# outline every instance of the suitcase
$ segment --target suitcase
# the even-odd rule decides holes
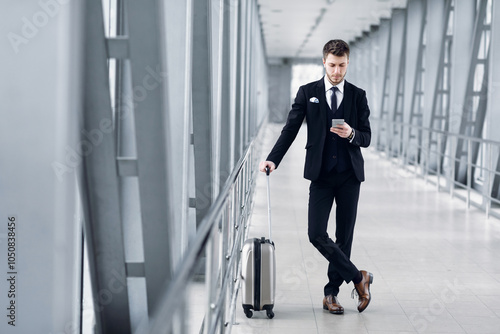
[[[267,178],[268,216],[269,230],[269,240],[264,237],[247,239],[243,245],[242,254],[242,270],[241,274],[242,278],[242,304],[245,315],[250,319],[253,315],[252,310],[257,311],[265,310],[268,318],[271,319],[275,316],[273,310],[275,298],[276,267],[275,260],[275,246],[271,239],[271,222],[270,199],[269,170],[266,170]]]

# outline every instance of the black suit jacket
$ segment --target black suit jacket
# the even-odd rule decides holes
[[[305,118],[307,125],[307,134],[306,155],[304,173],[304,178],[314,181],[319,178],[322,166],[323,150],[327,132],[331,126],[331,121],[328,117],[328,105],[326,101],[324,79],[319,80],[300,87],[280,136],[267,158],[268,161],[273,161],[277,168],[294,140]],[[365,91],[345,81],[343,101],[344,107],[344,119],[355,131],[355,139],[347,145],[355,175],[360,182],[365,181],[364,168],[364,161],[359,147],[368,147],[371,140],[371,130],[369,120],[369,110]],[[313,103],[315,97],[320,103]]]

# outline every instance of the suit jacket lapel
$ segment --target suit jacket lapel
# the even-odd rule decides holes
[[[351,125],[348,120],[350,120],[352,103],[353,92],[351,88],[351,84],[346,81],[345,80],[344,91],[344,95],[343,99],[344,107],[344,119]]]
[[[318,82],[316,90],[316,96],[318,97],[320,104],[320,112],[323,117],[321,117],[322,119],[322,123],[326,125],[326,123],[328,119],[328,104],[327,104],[325,91],[324,78],[323,78],[318,81]]]

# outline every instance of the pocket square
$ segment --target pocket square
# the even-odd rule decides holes
[[[311,97],[309,101],[313,103],[319,103],[319,99],[316,97]]]

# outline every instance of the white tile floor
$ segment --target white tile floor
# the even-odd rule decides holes
[[[343,315],[332,315],[322,309],[323,286],[326,282],[326,261],[307,240],[307,206],[309,181],[302,178],[306,129],[302,129],[278,170],[271,175],[273,227],[273,239],[276,245],[277,273],[277,287],[274,319],[268,320],[264,312],[257,312],[252,319],[246,319],[239,304],[236,321],[232,328],[232,333],[240,334],[255,333],[438,333],[500,333],[500,221],[494,218],[486,219],[485,213],[474,208],[467,210],[463,201],[455,199],[396,167],[392,164],[383,160],[371,149],[363,150],[367,181],[362,184],[352,255],[352,259],[358,268],[368,270],[374,274],[371,305],[362,313],[357,312],[355,302],[350,296],[352,284],[342,286],[339,298],[346,311]],[[256,196],[249,237],[267,235],[267,214],[265,174],[259,173]],[[266,129],[264,148],[266,155],[279,134],[282,125],[271,125]],[[334,219],[330,224],[330,235],[334,235]]]

